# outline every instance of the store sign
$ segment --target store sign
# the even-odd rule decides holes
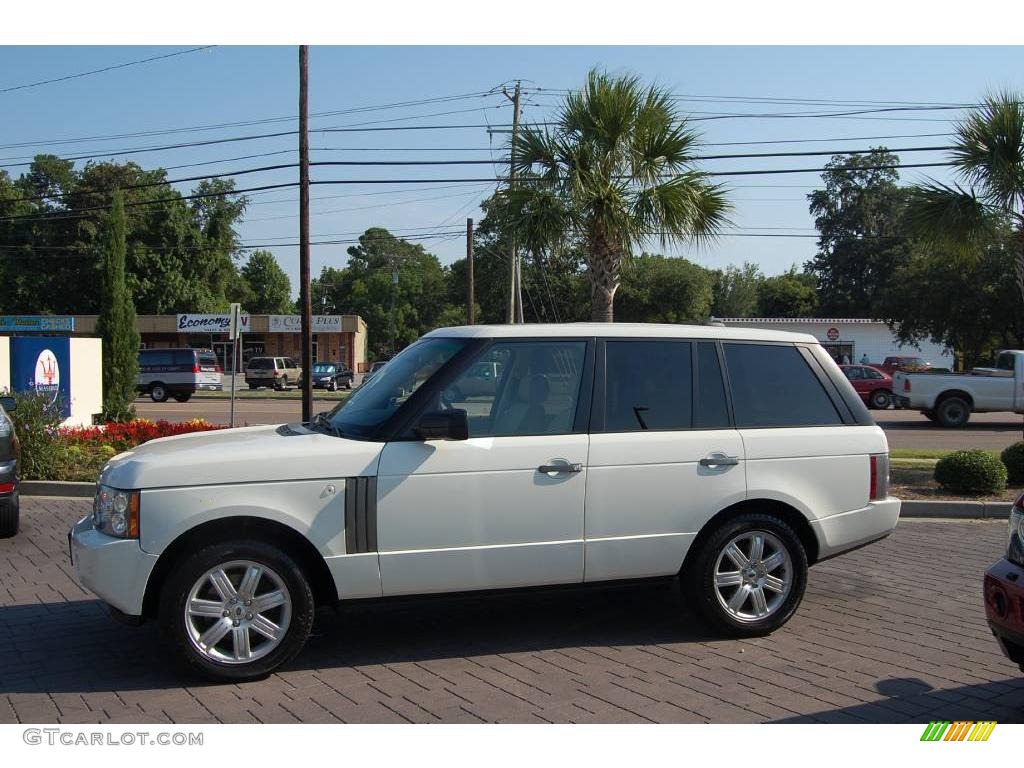
[[[70,417],[71,398],[70,339],[49,337],[16,337],[11,340],[11,389],[17,392],[29,392],[42,396],[47,404],[59,403],[62,417]]]
[[[74,318],[70,316],[0,316],[0,332],[74,332]]]
[[[835,341],[839,339],[840,335],[838,328],[834,327],[830,327],[827,331],[827,338],[831,341]]]
[[[177,331],[185,333],[229,333],[231,326],[231,314],[178,314],[177,319]],[[240,333],[250,332],[250,315],[242,314],[240,324]]]
[[[269,331],[281,333],[297,333],[301,331],[301,317],[297,315],[269,315]],[[342,331],[342,324],[343,316],[335,315],[313,315],[312,320],[312,333],[337,333]]]

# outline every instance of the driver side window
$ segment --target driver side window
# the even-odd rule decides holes
[[[467,410],[470,437],[560,434],[572,433],[585,358],[586,341],[531,341],[526,342],[499,342],[491,346],[460,375],[441,395],[445,407]]]

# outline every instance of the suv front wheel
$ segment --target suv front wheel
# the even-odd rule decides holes
[[[725,521],[702,543],[683,573],[684,587],[696,609],[716,629],[732,637],[752,637],[770,633],[787,622],[801,602],[806,584],[808,566],[806,554],[798,536],[786,523],[773,515],[761,513],[747,513]]]
[[[314,614],[314,600],[307,578],[296,562],[284,551],[259,541],[235,541],[208,546],[189,556],[176,567],[165,582],[160,603],[161,633],[173,660],[190,670],[215,680],[237,682],[262,678],[292,658],[301,650],[311,630]]]

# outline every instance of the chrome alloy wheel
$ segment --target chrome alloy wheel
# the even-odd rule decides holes
[[[794,572],[791,556],[781,540],[768,531],[754,530],[741,533],[730,540],[718,555],[714,571],[714,587],[719,603],[731,617],[740,622],[753,622],[760,621],[774,614],[784,603],[793,586]]]
[[[195,649],[206,658],[225,664],[243,664],[262,658],[279,646],[287,633],[292,613],[292,600],[285,582],[275,571],[263,565],[247,560],[239,560],[221,564],[209,570],[195,582],[186,600],[184,620],[188,636]]]

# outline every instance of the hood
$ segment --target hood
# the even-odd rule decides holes
[[[101,482],[118,488],[131,489],[331,478],[376,474],[377,461],[384,444],[340,438],[311,430],[298,424],[250,427],[200,432],[153,440],[115,457],[105,466],[101,474]]]

